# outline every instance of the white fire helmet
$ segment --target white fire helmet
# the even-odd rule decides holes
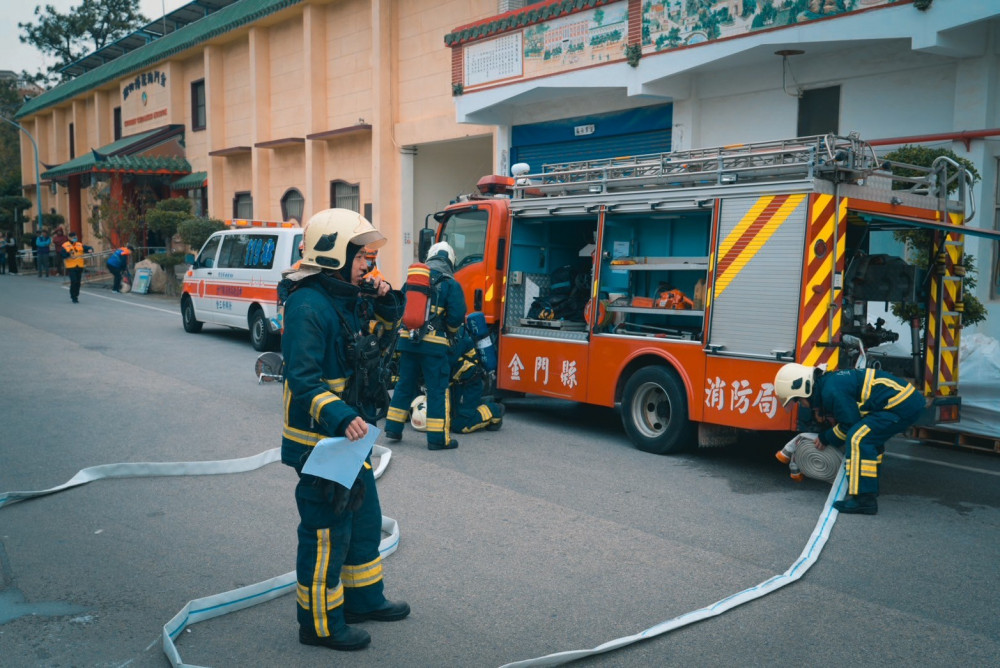
[[[426,404],[426,395],[418,395],[411,403],[411,417],[410,421],[413,428],[418,431],[425,432],[427,429]]]
[[[814,382],[816,367],[802,365],[794,363],[787,363],[778,370],[774,383],[774,392],[785,407],[792,400],[801,398],[808,399],[812,394]]]
[[[321,211],[312,216],[304,227],[303,239],[302,266],[310,266],[322,269],[340,269],[346,264],[348,244],[376,249],[385,244],[387,240],[364,216],[351,210],[334,208]]]

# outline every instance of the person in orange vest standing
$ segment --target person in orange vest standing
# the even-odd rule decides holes
[[[80,242],[76,232],[70,231],[69,240],[63,244],[61,252],[67,272],[70,278],[70,295],[73,303],[78,303],[84,265],[84,255],[93,252],[93,248]]]

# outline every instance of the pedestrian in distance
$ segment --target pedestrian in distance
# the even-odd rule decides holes
[[[785,406],[794,399],[798,401],[800,411],[812,411],[811,416],[815,421],[826,422],[832,417],[833,426],[819,431],[816,443],[817,450],[831,446],[845,446],[845,468],[848,479],[847,497],[832,504],[840,513],[876,515],[879,489],[879,473],[886,441],[914,424],[925,409],[924,398],[913,385],[887,372],[874,369],[848,369],[827,373],[824,368],[790,363],[779,368],[774,381],[775,393]]]
[[[39,277],[47,277],[49,273],[50,263],[50,250],[53,242],[47,231],[43,227],[34,241],[37,273]]]
[[[61,225],[56,227],[52,236],[52,240],[54,248],[54,254],[55,266],[59,275],[64,277],[66,274],[64,260],[61,253],[63,246],[70,238],[65,234],[64,229]]]
[[[384,281],[375,279],[363,293],[361,280],[368,269],[364,248],[382,246],[387,240],[360,214],[344,209],[328,209],[313,216],[305,227],[303,257],[299,269],[283,277],[285,299],[282,350],[285,365],[284,418],[281,459],[300,475],[294,492],[299,515],[297,561],[297,614],[300,643],[338,650],[358,650],[370,645],[370,633],[347,624],[370,621],[390,622],[403,619],[411,612],[408,603],[388,601],[384,595],[383,568],[380,556],[382,514],[369,454],[351,488],[301,472],[314,446],[324,438],[341,436],[357,442],[388,407],[388,392],[376,367],[391,350],[391,341],[402,313],[403,296]]]
[[[13,233],[8,233],[4,241],[3,248],[7,261],[10,274],[18,274],[17,257],[17,243]]]
[[[117,249],[107,258],[106,265],[113,277],[113,282],[112,291],[116,293],[121,293],[122,280],[123,276],[130,277],[128,266],[130,257],[132,252],[132,247],[128,245]]]
[[[70,295],[73,303],[78,303],[80,290],[85,263],[84,254],[93,253],[93,248],[79,241],[76,232],[70,232],[68,241],[63,245],[61,253],[70,279]]]
[[[455,254],[453,248],[446,242],[438,242],[429,249],[426,265],[429,270],[430,285],[426,321],[419,329],[410,330],[401,327],[397,347],[399,354],[399,380],[395,387],[386,422],[385,435],[388,440],[397,441],[401,439],[404,425],[410,418],[411,402],[419,394],[421,377],[426,387],[427,405],[427,442],[429,450],[442,450],[458,448],[458,440],[451,438],[449,378],[452,372],[449,357],[451,345],[457,333],[464,323],[466,308],[462,287],[453,277]],[[408,284],[403,288],[409,300],[411,296]]]

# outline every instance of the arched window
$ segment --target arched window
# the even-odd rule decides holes
[[[347,209],[361,213],[360,207],[359,184],[355,183],[352,184],[342,180],[335,180],[330,182],[330,197],[331,207]]]
[[[304,210],[304,198],[298,189],[290,188],[283,196],[281,200],[281,210],[284,221],[295,220],[301,224]]]

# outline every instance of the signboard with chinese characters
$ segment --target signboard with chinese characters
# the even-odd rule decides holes
[[[773,378],[782,363],[708,356],[707,370],[700,396],[704,421],[749,429],[794,429],[791,410],[783,408],[774,391]]]
[[[126,79],[119,82],[122,116],[122,134],[126,136],[164,126],[169,122],[168,116],[171,105],[171,77],[169,64],[161,64],[152,69],[141,71]]]
[[[569,343],[565,341],[542,341],[534,339],[517,339],[509,338],[504,341],[503,353],[498,371],[503,386],[529,393],[580,401],[586,400],[586,380],[588,349],[587,343]]]
[[[465,86],[467,87],[522,76],[522,34],[518,32],[493,39],[469,45],[464,51]]]

